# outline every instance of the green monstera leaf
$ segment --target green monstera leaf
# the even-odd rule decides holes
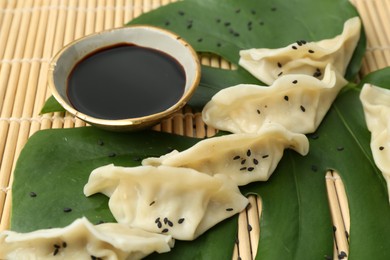
[[[83,193],[83,187],[87,183],[90,172],[97,167],[112,163],[122,166],[138,166],[143,158],[165,154],[174,148],[182,150],[191,146],[199,140],[197,139],[149,131],[128,134],[107,132],[91,127],[82,128],[49,130],[40,131],[31,137],[22,152],[18,161],[15,172],[15,179],[13,185],[13,199],[11,229],[20,232],[24,232],[53,227],[62,227],[69,224],[75,219],[85,216],[93,223],[110,222],[115,221],[108,207],[108,198],[103,195],[99,194],[86,198]],[[231,258],[232,250],[219,251],[215,248],[233,248],[237,231],[237,218],[232,218],[221,223],[195,241],[191,242],[177,241],[174,250],[168,254],[169,259],[222,259]]]
[[[239,63],[239,50],[253,48],[280,48],[298,40],[315,41],[334,37],[342,32],[344,22],[349,18],[359,15],[348,0],[312,1],[308,0],[276,1],[247,1],[228,0],[224,1],[196,0],[186,0],[167,5],[150,12],[144,14],[128,23],[128,25],[139,24],[147,24],[165,28],[174,32],[187,40],[198,53],[214,53],[235,64]],[[203,66],[201,82],[198,90],[189,102],[193,108],[202,108],[216,92],[228,86],[243,83],[261,83],[247,72],[241,68],[235,71],[224,71]],[[361,67],[361,61],[365,51],[365,37],[362,31],[361,38],[346,73],[346,77],[349,81],[354,79]],[[43,108],[42,113],[63,111],[62,107],[51,97]]]
[[[315,41],[332,37],[341,33],[344,23],[347,19],[359,15],[348,0],[313,1],[303,0],[281,1],[244,1],[228,0],[224,1],[186,0],[160,8],[156,11],[147,13],[133,20],[128,24],[149,24],[159,26],[175,32],[188,41],[199,52],[210,52],[221,56],[232,63],[237,64],[239,59],[239,51],[243,49],[256,48],[280,48],[299,40]],[[352,80],[360,69],[360,63],[365,50],[365,39],[363,35],[346,74],[347,79]]]
[[[390,227],[387,223],[390,216],[386,185],[372,158],[369,146],[370,135],[365,125],[364,116],[358,96],[361,85],[350,84],[339,96],[315,134],[310,137],[310,153],[303,157],[291,151],[287,151],[270,180],[263,183],[254,183],[241,188],[243,193],[261,195],[263,202],[263,214],[261,218],[261,234],[257,259],[322,259],[333,254],[333,234],[325,187],[325,172],[329,169],[337,169],[345,185],[351,212],[350,259],[388,259],[390,252],[387,242],[390,238]],[[146,131],[128,134],[107,132],[89,127],[85,128],[62,130],[47,130],[39,132],[30,139],[21,154],[15,170],[11,228],[23,232],[43,228],[67,225],[77,217],[86,216],[94,223],[114,220],[107,207],[107,198],[101,195],[85,198],[82,189],[92,169],[110,163],[126,166],[138,166],[142,158],[162,155],[173,149],[183,150],[195,144],[199,139]],[[341,32],[345,20],[358,14],[347,0],[312,1],[308,0],[276,1],[228,1],[185,0],[168,5],[134,19],[129,24],[150,24],[163,27],[176,32],[191,43],[198,52],[213,52],[236,64],[239,50],[254,47],[278,48],[297,40],[317,40],[333,37]],[[230,259],[238,222],[233,218],[223,222],[193,242],[178,242],[171,253],[151,255],[151,259]],[[260,83],[241,68],[232,71],[203,67],[201,85],[189,103],[194,107],[200,108],[220,89],[241,83]],[[365,49],[365,38],[363,33],[347,72],[346,78],[353,80],[359,69]],[[390,69],[368,75],[363,81],[390,88]],[[58,111],[62,108],[53,102],[48,102],[51,107],[44,112]]]
[[[287,151],[269,181],[262,183],[253,183],[242,188],[243,193],[261,195],[263,202],[263,214],[261,218],[261,234],[257,259],[315,259],[332,254],[332,226],[327,205],[324,175],[328,169],[337,170],[341,176],[346,188],[351,212],[350,259],[386,259],[390,254],[390,250],[386,245],[390,238],[390,227],[387,223],[390,215],[386,185],[381,174],[374,164],[369,147],[370,134],[366,128],[362,108],[358,97],[360,86],[350,85],[338,98],[315,134],[310,136],[310,153],[303,157],[291,151]],[[22,232],[43,228],[67,225],[76,218],[86,216],[94,223],[114,220],[107,206],[107,198],[98,194],[88,199],[81,192],[92,169],[110,163],[126,166],[137,166],[143,158],[165,154],[172,149],[184,150],[199,141],[198,139],[149,131],[128,134],[107,132],[90,127],[84,128],[48,130],[38,132],[27,143],[21,154],[16,167],[13,188],[13,200],[11,229]],[[178,242],[172,252],[160,255],[152,255],[151,259],[228,259],[231,255],[231,250],[221,250],[221,248],[233,248],[237,223],[234,218],[221,223],[193,242]],[[370,75],[363,81],[381,86],[390,87],[389,76],[390,68]],[[380,236],[381,240],[373,239]]]

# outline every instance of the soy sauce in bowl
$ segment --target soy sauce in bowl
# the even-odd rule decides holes
[[[180,110],[189,100],[197,88],[200,81],[201,68],[197,53],[186,41],[176,34],[161,28],[144,25],[137,25],[111,29],[86,36],[72,42],[63,48],[55,55],[50,63],[48,73],[48,83],[54,97],[69,113],[94,126],[108,130],[117,131],[133,131],[143,129],[159,123]]]
[[[174,105],[183,96],[186,79],[183,67],[178,61],[169,55],[158,50],[126,43],[122,43],[96,50],[85,57],[75,65],[68,78],[68,85],[67,94],[70,102],[78,111],[97,118],[114,120],[141,117],[161,112]]]

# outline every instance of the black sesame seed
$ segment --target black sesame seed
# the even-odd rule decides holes
[[[35,192],[31,192],[30,191],[29,196],[33,198],[38,196],[37,195]]]
[[[252,231],[252,227],[249,223],[248,225],[248,231],[251,232]]]
[[[233,208],[226,208],[226,211],[233,211]]]
[[[229,22],[225,22],[224,25],[226,26],[230,26],[232,24]]]
[[[184,11],[180,11],[177,13],[181,16],[184,16],[185,14],[185,12]]]
[[[278,9],[276,7],[272,7],[271,10],[272,11],[276,11]]]
[[[184,218],[180,218],[178,221],[178,224],[182,224],[183,223],[185,219]]]
[[[280,76],[284,73],[282,72],[280,72],[277,76],[279,77]]]
[[[167,20],[165,23],[165,26],[169,26],[170,24],[169,20],[168,22]]]
[[[221,21],[221,19],[217,18],[216,21],[218,23],[222,22]]]
[[[59,252],[59,248],[55,248],[54,253],[53,251],[53,256],[56,256]]]
[[[167,223],[170,227],[173,227],[173,223],[172,222],[168,220]]]
[[[187,29],[191,29],[192,27],[192,23],[191,23],[187,25]]]
[[[59,249],[60,247],[60,245],[56,244],[52,245],[55,246],[53,247]]]
[[[157,222],[157,226],[158,228],[162,228],[162,223],[161,222]]]
[[[247,154],[248,157],[251,156],[251,151],[252,150],[248,149],[246,154]]]
[[[252,15],[255,15],[256,13],[256,11],[252,9],[251,12]]]
[[[160,232],[165,233],[169,231],[167,228],[166,228],[164,229]]]
[[[155,202],[155,201],[153,201],[148,205],[151,206],[156,203]]]
[[[65,242],[63,242],[62,245],[65,249],[67,247],[67,243]]]
[[[314,53],[316,51],[314,51],[310,49],[310,50],[307,51],[310,53]]]
[[[286,96],[284,96],[284,100],[287,101],[289,100],[289,98],[286,94]]]
[[[160,217],[158,217],[157,219],[156,217],[155,223],[161,222],[160,221]]]
[[[297,47],[296,46],[292,46],[292,49],[297,50]]]
[[[201,42],[203,41],[203,38],[197,38],[199,39],[196,41]]]
[[[249,21],[247,24],[248,27],[252,26],[252,21]]]
[[[72,209],[67,207],[66,207],[62,210],[66,213],[68,213],[72,211]]]
[[[311,169],[313,172],[317,172],[318,171],[318,167],[316,165],[312,165],[311,168]]]
[[[247,167],[244,167],[240,168],[240,171],[244,171],[247,170]]]
[[[103,140],[99,139],[97,142],[98,145],[103,146],[104,144]]]
[[[245,164],[246,163],[246,159],[244,159],[241,161],[241,165]]]
[[[248,167],[248,169],[247,170],[251,172],[252,171],[254,170],[254,167]]]
[[[338,147],[337,146],[337,151],[343,151],[344,149],[344,147],[340,147],[342,146]]]
[[[264,159],[269,157],[269,155],[265,155],[261,157],[264,158]]]
[[[239,37],[241,35],[239,33],[235,32],[234,35],[235,37]]]
[[[381,151],[385,149],[385,147],[381,146],[380,145],[379,150],[381,150]]]
[[[168,222],[168,218],[166,216],[163,221],[164,221],[164,224],[167,224]]]
[[[259,25],[263,26],[265,24],[263,23],[265,22],[261,21],[260,20]]]
[[[116,155],[116,153],[114,152],[112,152],[108,154],[108,157],[115,157]]]
[[[257,113],[260,114],[261,114],[260,110],[258,109],[257,108]]]
[[[296,80],[295,80],[291,83],[296,84],[299,82]]]
[[[236,13],[240,13],[241,9],[238,9],[234,12]]]
[[[301,105],[300,108],[302,112],[305,112],[306,111],[305,107]]]
[[[256,165],[258,165],[258,161],[255,157],[253,160],[253,163]]]
[[[299,41],[303,44],[306,44],[308,42],[305,40],[301,40]]]
[[[221,47],[221,43],[218,42],[217,45],[217,47]]]
[[[343,251],[342,250],[338,256],[338,259],[344,259],[346,256],[347,258],[347,254]]]
[[[316,70],[313,74],[314,77],[320,77],[322,74],[320,70],[318,69],[316,69]]]
[[[304,44],[300,41],[295,42],[300,46],[302,46]]]
[[[240,159],[240,156],[238,155],[234,157],[233,160],[237,160]]]

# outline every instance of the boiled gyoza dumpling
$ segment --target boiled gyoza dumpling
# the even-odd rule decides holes
[[[143,229],[152,232],[172,235],[173,238],[181,240],[193,240],[210,228],[221,221],[245,209],[248,202],[247,198],[242,195],[236,185],[224,176],[210,176],[192,169],[163,166],[116,167],[112,164],[95,169],[91,174],[88,183],[83,187],[86,197],[99,192],[109,196],[109,207],[113,215],[118,222],[129,226]]]
[[[334,71],[332,66],[328,65],[324,73],[324,77],[322,80],[306,75],[287,75],[279,78],[269,87],[246,84],[242,84],[224,89],[220,91],[207,103],[202,112],[202,116],[205,123],[218,129],[229,131],[233,133],[256,133],[260,131],[264,124],[271,123],[281,124],[290,131],[304,134],[314,132],[322,120],[339,92],[347,83],[343,77],[336,71]]]
[[[171,236],[156,234],[137,229],[130,228],[124,225],[113,223],[107,223],[94,226],[85,218],[81,218],[76,220],[67,227],[61,228],[44,229],[26,233],[19,233],[11,231],[4,231],[0,233],[0,259],[18,260],[37,259],[122,259],[131,260],[136,259],[140,259],[156,251],[160,253],[169,252],[174,243],[174,241]]]
[[[343,33],[331,39],[326,39],[321,41],[315,42],[298,41],[286,47],[275,49],[250,49],[240,51],[240,57],[239,64],[253,75],[266,84],[271,85],[279,76],[290,74],[304,74],[321,78],[325,68],[328,64],[333,64],[336,70],[343,76],[360,37],[361,27],[361,22],[358,16],[345,21]]]
[[[211,175],[218,174],[223,174],[229,177],[238,185],[244,185],[256,181],[267,181],[283,155],[284,149],[289,148],[293,149],[303,155],[306,155],[309,149],[309,144],[305,135],[290,132],[280,125],[269,124],[258,133],[254,134],[233,134],[210,138],[201,141],[190,148],[182,152],[174,151],[168,154],[158,158],[148,158],[142,161],[142,165],[166,165],[170,166],[191,168]]]
[[[366,84],[365,84],[361,91],[360,98],[363,105],[366,123],[369,131],[371,132],[371,149],[375,163],[382,173],[387,183],[389,195],[390,193],[390,90]]]

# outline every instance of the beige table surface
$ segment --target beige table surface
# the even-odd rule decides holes
[[[21,150],[30,136],[41,129],[68,128],[84,126],[83,122],[65,113],[38,115],[45,101],[52,94],[48,91],[46,73],[50,59],[62,46],[84,35],[110,28],[118,27],[143,13],[174,1],[161,0],[0,0],[0,231],[8,228],[10,216],[12,173]],[[361,76],[390,65],[390,0],[351,0],[361,15],[367,36],[368,45],[361,71]],[[335,234],[335,257],[339,251],[348,252],[348,240],[344,233],[349,230],[349,217],[348,206],[342,182],[336,173],[328,173],[326,181],[334,225],[338,228]],[[240,243],[234,248],[234,259],[252,259],[257,249],[257,242],[260,234],[258,218],[261,213],[261,200],[251,197],[251,204],[246,211],[240,214],[238,235]],[[189,136],[205,137],[215,134],[215,130],[206,126],[202,121],[200,114],[192,113],[191,109],[186,109],[154,128],[158,130]],[[218,67],[230,68],[230,64],[215,57],[201,56],[202,64]],[[248,223],[253,228],[248,232]]]

